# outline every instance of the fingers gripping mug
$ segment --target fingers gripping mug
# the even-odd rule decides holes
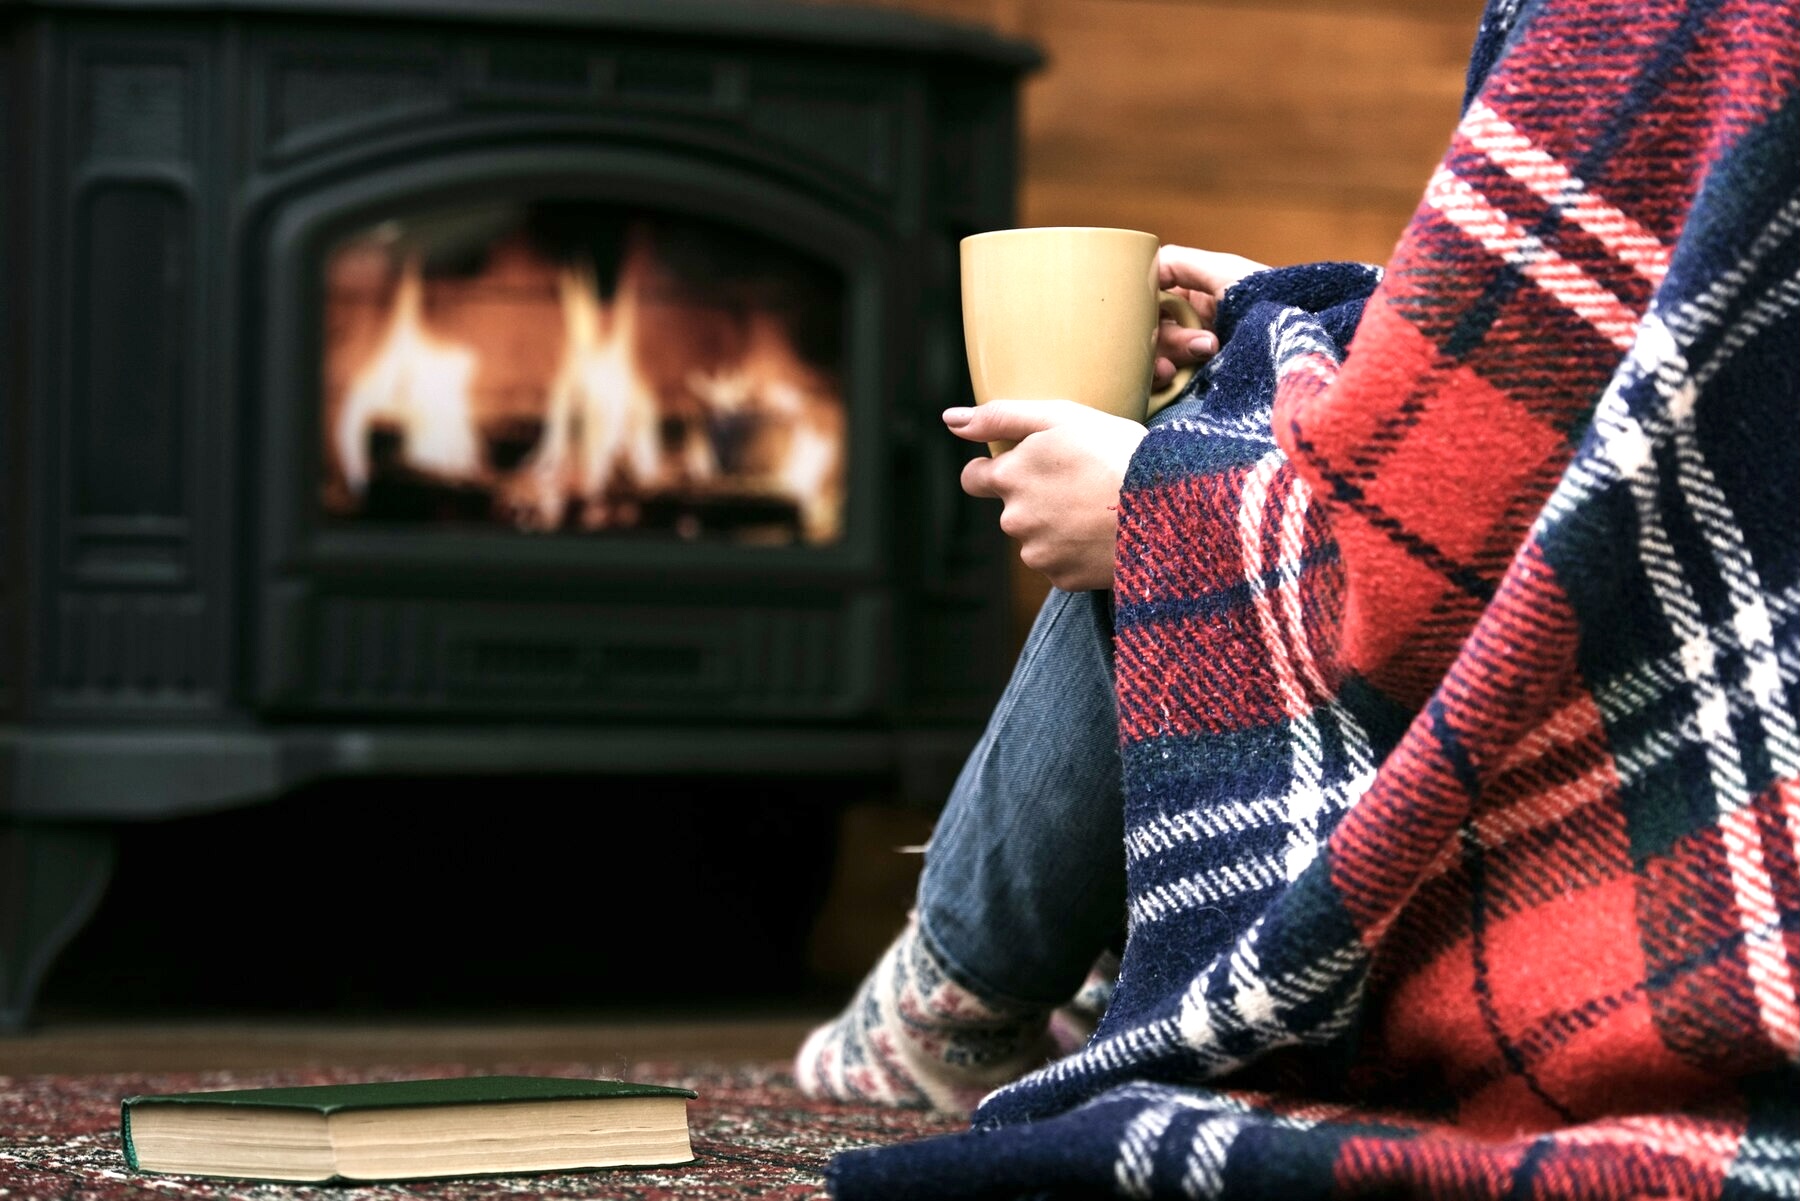
[[[1200,328],[1199,316],[1184,298],[1158,289],[1156,263],[1159,239],[1147,232],[1099,227],[1044,227],[993,231],[964,238],[960,244],[962,304],[966,349],[975,399],[1070,399],[1141,423],[1180,393],[1195,369],[1184,367],[1166,387],[1152,390],[1157,331],[1163,313],[1189,328]],[[989,449],[996,454],[1011,444],[995,443]]]

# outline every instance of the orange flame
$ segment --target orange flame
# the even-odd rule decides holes
[[[525,468],[531,504],[520,513],[521,520],[550,529],[559,523],[567,497],[582,501],[582,523],[592,529],[610,524],[608,494],[618,482],[649,492],[661,479],[660,410],[653,391],[635,358],[641,288],[647,250],[642,238],[634,238],[622,264],[613,305],[601,304],[592,271],[585,266],[563,272],[558,286],[565,325],[565,349],[549,390],[544,438]]]
[[[745,483],[763,492],[792,499],[800,508],[804,536],[808,542],[830,541],[840,533],[844,492],[843,450],[846,432],[842,405],[826,380],[800,359],[776,321],[764,312],[748,314],[748,336],[743,356],[729,368],[713,373],[690,373],[687,385],[716,418],[735,419],[749,425],[748,443],[739,457]]]
[[[437,339],[425,330],[422,276],[416,257],[404,264],[396,292],[389,329],[380,350],[350,384],[337,427],[336,450],[346,486],[359,495],[369,482],[368,441],[371,430],[378,424],[396,425],[403,432],[402,456],[409,465],[422,472],[451,479],[473,478],[480,475],[481,462],[469,388],[478,358],[470,349]]]

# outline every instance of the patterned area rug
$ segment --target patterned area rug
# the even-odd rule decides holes
[[[964,1128],[964,1122],[936,1115],[810,1101],[798,1092],[784,1067],[643,1064],[520,1064],[484,1069],[484,1074],[531,1074],[625,1078],[690,1087],[700,1094],[689,1110],[696,1162],[671,1168],[453,1179],[355,1186],[299,1186],[131,1173],[126,1167],[119,1139],[119,1103],[127,1094],[463,1075],[466,1069],[438,1064],[379,1070],[84,1076],[0,1076],[0,1201],[115,1201],[143,1198],[197,1198],[209,1201],[358,1201],[403,1197],[445,1201],[512,1196],[557,1199],[724,1201],[746,1198],[788,1201],[825,1196],[821,1175],[827,1159],[839,1150],[871,1146]]]

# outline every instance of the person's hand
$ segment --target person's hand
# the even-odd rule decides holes
[[[951,408],[944,413],[945,424],[956,436],[975,442],[1014,441],[1017,445],[997,456],[973,459],[962,471],[961,486],[972,496],[998,498],[1004,503],[999,526],[1019,543],[1020,561],[1066,591],[1106,589],[1112,587],[1119,493],[1131,455],[1147,432],[1141,424],[1066,400],[1029,401],[997,400],[975,408]]]
[[[1158,287],[1189,299],[1199,314],[1204,328],[1199,332],[1183,327],[1167,317],[1160,324],[1154,373],[1154,387],[1160,389],[1171,380],[1178,368],[1201,363],[1218,352],[1221,343],[1212,328],[1220,298],[1229,286],[1249,274],[1266,269],[1265,265],[1240,256],[1175,245],[1164,245],[1157,254]]]

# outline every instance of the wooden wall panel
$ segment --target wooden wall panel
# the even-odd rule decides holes
[[[1441,153],[1453,123],[1473,21],[1379,12],[1242,7],[1157,0],[1039,0],[1023,33],[1045,47],[1052,61],[1026,90],[1023,219],[1026,224],[1113,223],[1113,215],[1137,217],[1166,241],[1205,245],[1277,263],[1332,257],[1383,259],[1412,211],[1425,177]]]
[[[883,0],[887,5],[980,25],[1037,43],[1050,61],[1027,82],[1023,110],[1021,224],[1117,224],[1149,229],[1168,241],[1204,245],[1280,264],[1336,257],[1381,261],[1404,226],[1454,124],[1481,0],[1273,0],[1263,3],[1186,0]]]

